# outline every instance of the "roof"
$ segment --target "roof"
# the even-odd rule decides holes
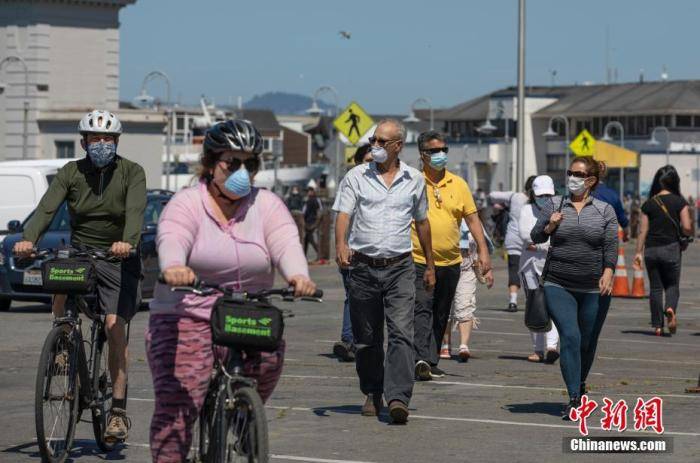
[[[562,88],[562,97],[556,102],[535,113],[535,117],[548,117],[557,114],[565,114],[570,117],[577,117],[615,115],[668,114],[700,114],[700,80],[685,80],[681,81],[663,81],[639,83],[628,83],[608,85],[599,85],[581,86]]]
[[[234,113],[237,118],[245,119],[251,121],[256,128],[261,131],[274,130],[278,131],[282,129],[275,115],[271,110],[265,109],[235,109]]]
[[[619,115],[676,114],[700,114],[700,80],[640,82],[600,85],[540,86],[526,87],[526,97],[531,98],[555,98],[557,101],[536,112],[532,117],[550,117],[554,115],[564,114],[569,117],[585,117]],[[488,116],[490,98],[517,96],[517,87],[510,86],[475,98],[447,109],[436,112],[435,119],[451,121],[483,120]]]

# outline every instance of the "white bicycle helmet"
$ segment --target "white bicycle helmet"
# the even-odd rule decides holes
[[[120,121],[114,114],[108,111],[98,110],[93,110],[85,116],[82,119],[79,124],[79,134],[84,135],[90,133],[101,133],[118,135],[122,133],[122,126]]]

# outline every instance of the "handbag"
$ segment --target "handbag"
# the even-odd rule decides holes
[[[97,276],[95,266],[93,260],[89,258],[58,258],[44,261],[41,268],[42,273],[43,291],[56,294],[88,294],[94,292],[96,284]]]
[[[552,322],[548,310],[544,290],[543,282],[549,269],[550,259],[552,250],[551,237],[554,233],[550,234],[550,244],[542,273],[539,279],[539,283],[537,288],[532,290],[526,290],[526,305],[524,317],[524,321],[527,328],[534,332],[548,332],[552,326]],[[561,212],[563,205],[564,197],[562,196],[557,212]]]
[[[686,236],[681,233],[679,224],[673,219],[668,210],[666,206],[663,202],[659,197],[659,195],[655,195],[652,199],[661,209],[668,218],[673,224],[676,231],[677,238],[679,242],[681,251],[685,251],[694,238]]]
[[[226,295],[217,299],[213,307],[210,321],[213,344],[245,350],[273,351],[277,349],[283,337],[284,324],[282,311],[268,303],[262,302],[251,302],[239,297]]]

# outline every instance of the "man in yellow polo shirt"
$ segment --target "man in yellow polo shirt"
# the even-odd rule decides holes
[[[414,315],[414,345],[416,365],[415,370],[416,380],[426,380],[444,376],[444,372],[438,368],[439,352],[460,275],[461,256],[459,243],[461,222],[464,218],[471,234],[477,245],[480,268],[484,275],[490,277],[491,261],[481,223],[475,203],[468,185],[462,178],[446,170],[448,148],[442,134],[431,130],[421,134],[418,139],[418,147],[423,166],[428,202],[428,220],[430,224],[436,273],[436,283],[433,291],[427,291],[422,284],[426,261],[414,225],[412,229],[413,258],[416,269],[416,291]]]

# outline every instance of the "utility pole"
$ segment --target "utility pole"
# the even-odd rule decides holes
[[[518,82],[517,95],[518,107],[517,128],[516,191],[521,191],[524,183],[524,153],[525,113],[525,12],[526,4],[525,0],[519,0],[518,46]]]

